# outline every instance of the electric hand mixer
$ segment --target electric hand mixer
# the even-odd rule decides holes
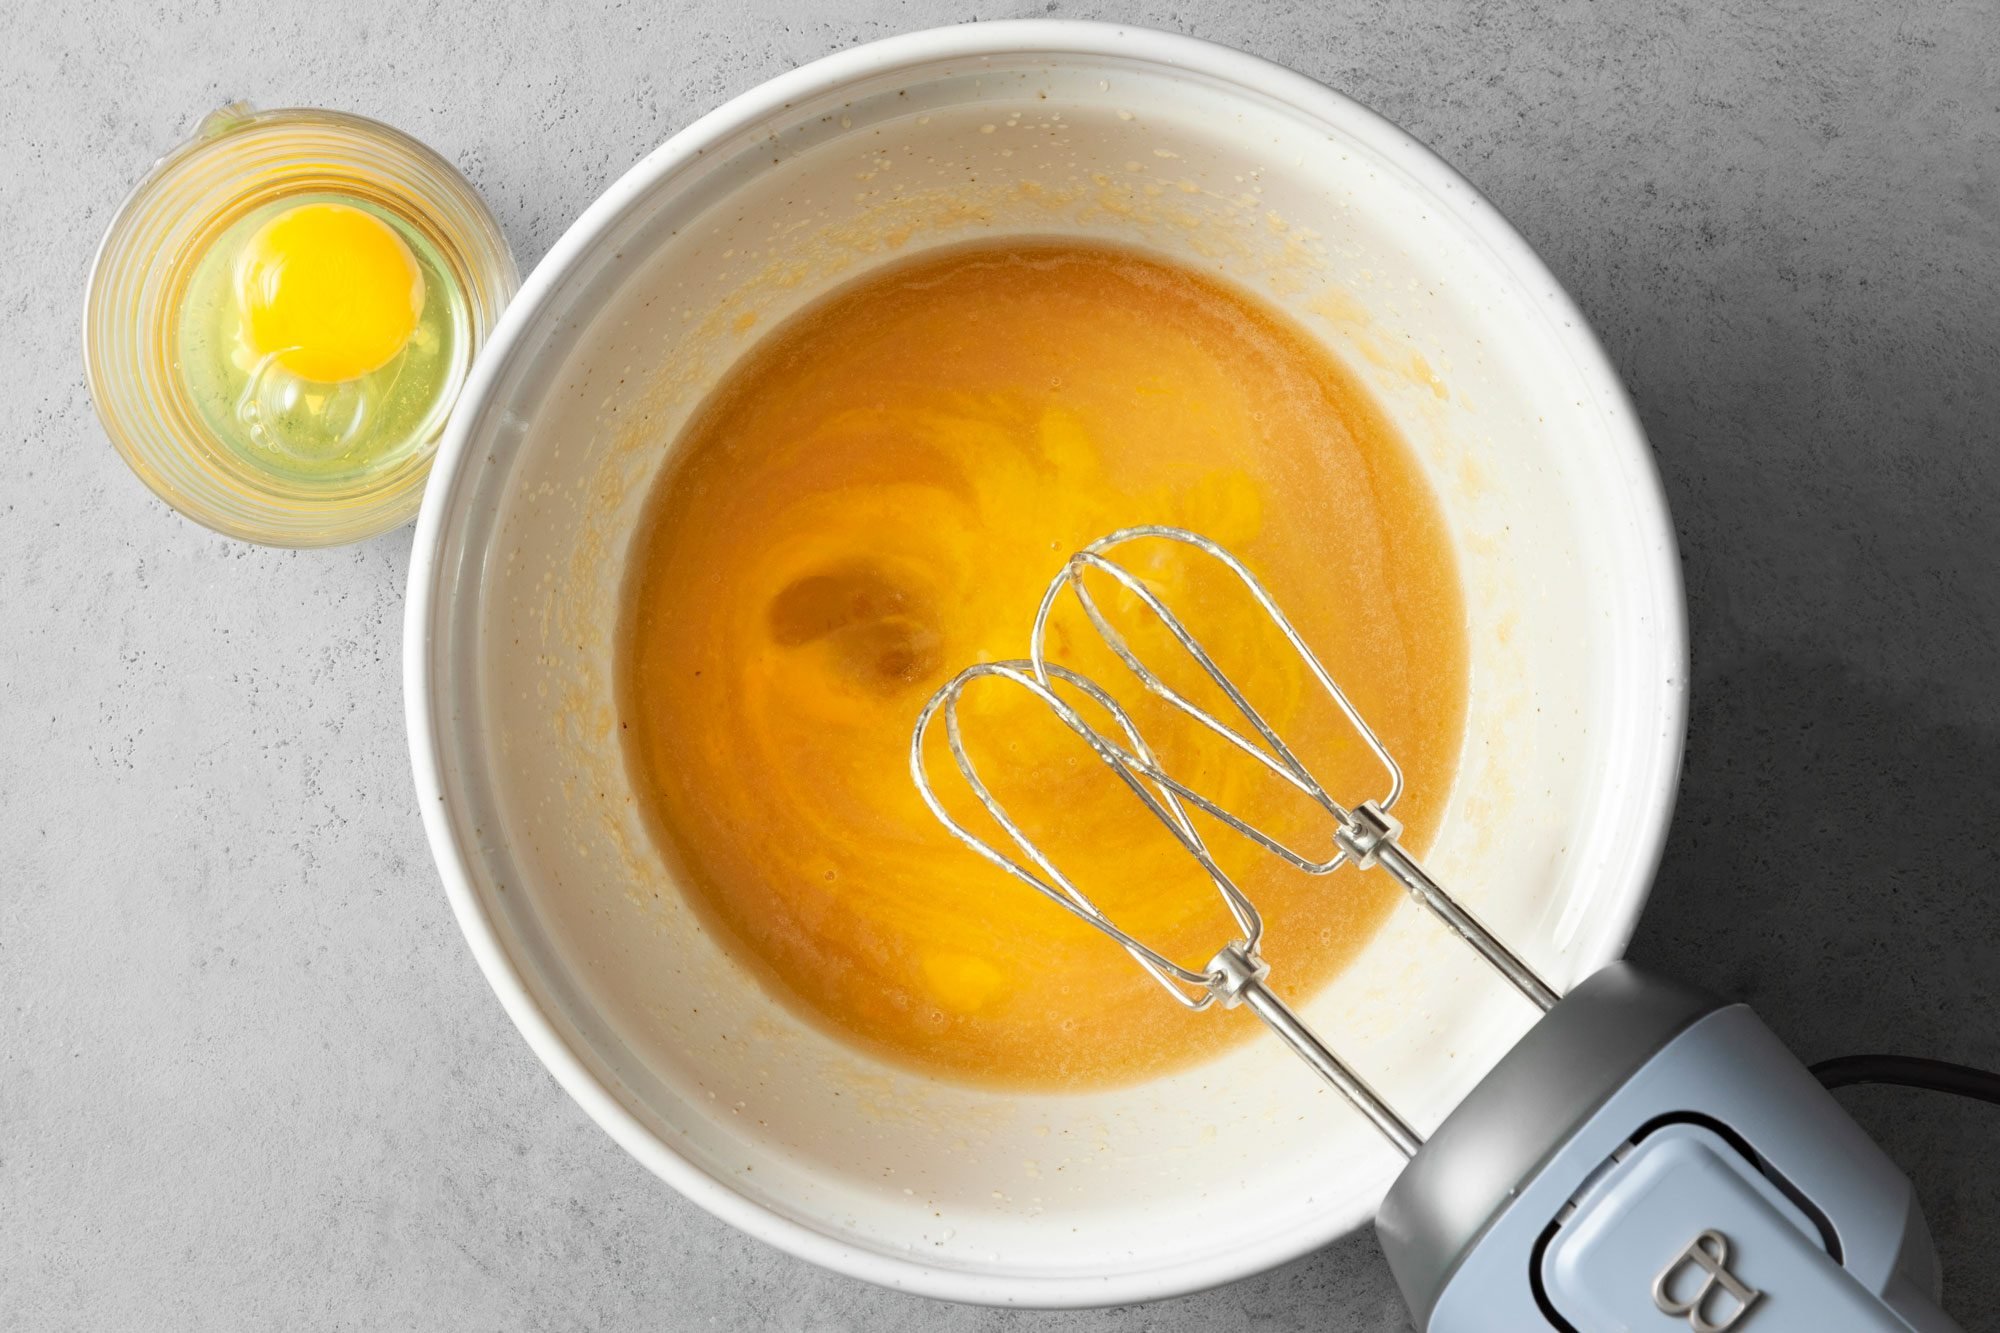
[[[1560,996],[1432,879],[1398,840],[1402,827],[1390,813],[1404,786],[1393,758],[1255,577],[1216,542],[1178,528],[1137,527],[1114,532],[1072,556],[1041,599],[1026,659],[972,665],[944,686],[919,714],[911,749],[912,775],[930,809],[961,843],[1114,940],[1187,1008],[1247,1005],[1409,1159],[1377,1213],[1379,1240],[1420,1329],[1433,1333],[1644,1330],[1948,1333],[1957,1327],[1935,1306],[1939,1277],[1933,1245],[1907,1179],[1753,1013],[1615,961]],[[1345,865],[1384,870],[1544,1013],[1426,1141],[1268,988],[1258,909],[1215,861],[1189,808],[1312,875]],[[980,678],[999,678],[1033,694],[1101,759],[1202,867],[1241,932],[1199,970],[1175,961],[1111,922],[997,801],[968,754],[956,707],[964,689]],[[1180,543],[1222,564],[1263,611],[1385,771],[1385,794],[1350,807],[1337,802],[1147,583],[1109,557],[1118,547],[1155,540]],[[1316,804],[1327,816],[1332,855],[1293,849],[1170,774],[1110,690],[1046,656],[1050,615],[1069,589],[1093,628],[1143,688]],[[1186,697],[1143,661],[1084,585],[1091,573],[1110,578],[1162,626],[1242,720],[1232,724]],[[959,775],[1019,856],[975,834],[949,812],[930,783],[925,739],[939,716]],[[1109,735],[1070,700],[1091,702],[1112,723]]]

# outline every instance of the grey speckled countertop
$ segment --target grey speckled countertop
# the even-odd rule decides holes
[[[1054,1316],[942,1306],[822,1273],[725,1228],[659,1184],[601,1134],[532,1060],[463,948],[428,858],[407,776],[397,662],[408,531],[349,550],[296,554],[232,545],[172,515],[123,469],[90,412],[75,336],[86,265],[112,207],[198,113],[228,98],[355,109],[408,129],[460,164],[491,201],[525,265],[641,153],[728,95],[822,53],[902,29],[1021,13],[1113,17],[1207,36],[1291,64],[1397,119],[1486,190],[1579,297],[1631,387],[1664,469],[1688,568],[1695,664],[1691,746],[1675,832],[1634,956],[1753,1004],[1806,1059],[1883,1047],[2000,1066],[2000,51],[2000,4],[1984,3],[1542,3],[1538,0],[986,5],[933,0],[818,6],[767,0],[513,5],[275,0],[165,6],[51,1],[10,7],[0,48],[0,836],[0,1329],[323,1329],[1396,1330],[1405,1314],[1368,1234],[1228,1289],[1149,1307]],[[1912,1092],[1865,1088],[1842,1096],[1913,1178],[1941,1244],[1950,1310],[1973,1331],[2000,1327],[2000,1110]]]

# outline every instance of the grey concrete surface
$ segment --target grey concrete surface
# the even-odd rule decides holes
[[[53,0],[7,7],[0,46],[0,818],[0,1329],[232,1329],[1395,1330],[1406,1316],[1367,1235],[1223,1291],[1142,1308],[1062,1315],[976,1311],[890,1294],[814,1270],[722,1227],[654,1181],[591,1125],[528,1055],[462,947],[426,853],[407,777],[397,666],[408,532],[342,551],[298,555],[229,544],[172,515],[122,468],[90,412],[75,337],[85,268],[111,207],[197,113],[229,97],[354,109],[403,126],[457,161],[487,194],[525,263],[632,160],[720,99],[814,56],[896,30],[1025,12],[1114,17],[1199,34],[1279,59],[1373,105],[1437,148],[1495,199],[1582,300],[1635,394],[1670,489],[1689,574],[1696,672],[1691,746],[1676,831],[1634,955],[1752,1003],[1807,1059],[1882,1047],[2000,1066],[2000,869],[1995,852],[2000,766],[2000,7],[1989,3],[1575,3],[1330,0],[1292,4],[785,3],[395,4],[330,0],[108,5]],[[1916,1181],[1948,1267],[1947,1305],[1970,1331],[2000,1326],[2000,1110],[1917,1093],[1869,1088],[1844,1097]]]

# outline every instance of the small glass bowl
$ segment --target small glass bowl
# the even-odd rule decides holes
[[[230,224],[253,210],[295,193],[356,197],[394,215],[430,241],[458,284],[468,313],[469,347],[452,372],[459,381],[519,284],[517,269],[500,230],[476,192],[447,161],[401,132],[366,118],[312,109],[257,111],[239,102],[208,115],[191,139],[162,158],[115,214],[100,246],[85,295],[84,358],[89,391],[106,432],[132,470],[163,500],[189,518],[230,537],[277,546],[315,547],[360,541],[401,525],[415,516],[447,412],[399,465],[358,481],[320,485],[261,471],[204,425],[176,363],[179,304],[195,265]]]

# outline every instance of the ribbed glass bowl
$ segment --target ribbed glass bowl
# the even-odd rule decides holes
[[[216,437],[197,411],[176,362],[178,305],[194,266],[226,229],[247,213],[288,195],[333,193],[355,197],[393,214],[431,241],[463,295],[468,325],[464,348],[453,364],[446,398],[455,398],[461,380],[520,282],[511,254],[484,202],[449,162],[399,131],[363,117],[310,109],[256,111],[238,102],[210,114],[191,139],[162,158],[112,218],[89,277],[84,324],[85,371],[94,406],[114,446],[143,481],[175,510],[227,536],[277,546],[329,546],[363,540],[398,526],[415,516],[447,412],[399,465],[355,480],[320,483],[274,475]]]

